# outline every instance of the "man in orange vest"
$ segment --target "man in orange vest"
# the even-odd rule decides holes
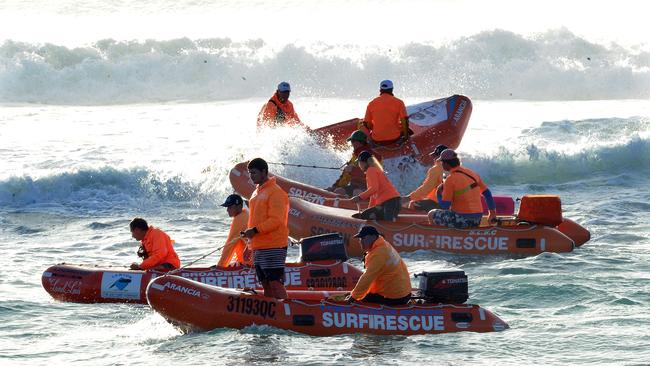
[[[408,207],[427,212],[440,207],[437,201],[437,190],[443,181],[443,171],[442,162],[438,159],[442,151],[446,150],[448,146],[439,144],[430,155],[435,159],[434,164],[427,172],[426,178],[420,186],[408,195],[405,197],[410,200]]]
[[[370,131],[370,138],[375,142],[379,144],[387,144],[401,140],[405,140],[409,137],[408,117],[404,102],[393,95],[393,84],[391,80],[385,80],[380,83],[380,95],[368,104],[363,123]]]
[[[180,260],[173,247],[173,242],[168,235],[161,230],[149,225],[143,218],[136,217],[130,223],[130,230],[133,238],[142,242],[137,254],[144,259],[141,264],[132,263],[129,269],[136,270],[146,270],[150,269],[161,270],[168,270],[180,268]]]
[[[454,150],[446,149],[439,155],[444,170],[450,173],[443,182],[442,189],[438,190],[437,195],[440,209],[431,210],[428,214],[429,220],[432,224],[462,229],[479,226],[483,213],[483,208],[480,195],[484,195],[489,211],[488,221],[492,223],[496,221],[496,209],[494,200],[491,192],[477,173],[461,165],[460,160]]]
[[[245,242],[241,237],[240,233],[246,229],[249,217],[249,211],[243,207],[243,201],[242,197],[236,194],[230,194],[221,206],[226,208],[228,214],[232,219],[228,236],[224,245],[220,259],[217,265],[219,267],[228,267],[234,258],[235,260],[234,265],[243,265],[252,266],[252,261],[251,254]]]
[[[257,186],[250,199],[250,214],[246,231],[241,232],[242,236],[250,239],[250,248],[253,252],[253,261],[258,279],[262,284],[265,296],[281,299],[287,299],[286,289],[283,284],[285,263],[288,243],[288,218],[289,204],[288,195],[278,186],[274,177],[268,178],[268,163],[260,158],[255,158],[249,162],[247,166],[250,178]]]
[[[257,122],[257,128],[259,129],[264,126],[273,127],[284,125],[295,127],[297,126],[307,130],[310,129],[302,123],[294,109],[293,105],[289,98],[291,90],[290,84],[286,82],[282,82],[278,84],[276,92],[262,108],[258,115]]]
[[[352,291],[346,298],[347,302],[360,301],[392,305],[407,304],[411,297],[411,284],[407,266],[399,254],[383,237],[374,226],[363,226],[354,237],[359,238],[362,249],[366,252],[364,260],[365,270]]]

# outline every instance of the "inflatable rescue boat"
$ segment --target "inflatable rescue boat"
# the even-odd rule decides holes
[[[177,276],[156,277],[148,286],[146,294],[150,306],[171,323],[186,332],[195,331],[207,331],[218,328],[231,328],[240,329],[254,325],[266,325],[316,336],[327,336],[351,333],[364,333],[384,335],[401,335],[432,334],[465,331],[480,332],[502,331],[509,327],[507,323],[491,312],[477,305],[457,303],[453,304],[420,300],[408,305],[389,306],[366,303],[349,303],[328,300],[328,296],[341,294],[324,292],[298,293],[288,291],[289,299],[281,300],[265,297],[258,293],[211,286]]]
[[[269,173],[269,176],[276,177],[276,183],[290,196],[297,197],[313,203],[326,206],[357,210],[359,208],[366,209],[368,202],[366,201],[360,203],[359,207],[355,203],[339,200],[340,196],[332,192]],[[250,179],[247,168],[247,162],[243,162],[238,164],[230,170],[229,177],[231,183],[236,192],[248,200],[255,189],[255,185]],[[511,196],[505,196],[495,195],[494,198],[498,215],[510,215],[514,214],[515,203]],[[422,211],[411,210],[403,208],[401,212],[406,213],[422,213]],[[486,203],[482,197],[483,203],[484,213],[488,212]]]
[[[467,127],[472,110],[472,104],[469,98],[461,95],[454,95],[449,97],[407,106],[407,113],[409,117],[409,127],[413,132],[408,141],[402,144],[379,145],[372,148],[385,159],[408,156],[426,164],[432,163],[432,159],[429,155],[439,143],[454,149],[458,147]],[[335,145],[342,146],[346,145],[346,140],[351,133],[360,128],[360,118],[356,118],[326,126],[313,130],[316,135],[322,137],[323,143],[333,142]]]
[[[463,254],[492,254],[535,255],[544,252],[569,252],[588,241],[590,237],[589,231],[571,220],[562,218],[558,197],[550,196],[554,206],[547,211],[546,196],[523,196],[518,216],[502,217],[496,226],[484,225],[480,227],[468,229],[456,229],[429,224],[426,215],[399,215],[397,221],[368,221],[351,217],[356,211],[318,205],[296,198],[290,198],[289,225],[291,237],[298,238],[327,233],[341,233],[347,246],[347,253],[351,256],[361,256],[362,252],[357,240],[350,240],[362,225],[374,225],[399,252],[426,250]]]
[[[146,303],[145,291],[147,284],[153,279],[167,273],[152,270],[146,271],[97,267],[68,264],[59,264],[47,268],[42,275],[42,284],[46,291],[55,299],[62,301],[85,303]],[[285,283],[288,289],[303,290],[349,290],[353,288],[361,274],[361,270],[343,261],[335,260],[300,263],[287,263],[285,269]],[[222,268],[215,267],[205,268],[186,268],[174,273],[182,278],[210,285],[234,288],[261,288],[253,268],[241,266]]]

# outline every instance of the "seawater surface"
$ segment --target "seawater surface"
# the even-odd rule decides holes
[[[578,2],[552,0],[520,2],[512,0],[315,1],[97,0],[0,0],[0,249],[4,266],[0,279],[0,365],[125,365],[158,364],[406,365],[421,364],[464,365],[650,365],[650,80],[649,25],[643,2],[626,0]],[[464,164],[479,172],[495,194],[560,194],[565,215],[590,229],[593,239],[574,252],[521,258],[465,256],[420,252],[403,255],[410,271],[459,268],[469,275],[470,300],[498,314],[512,326],[502,333],[461,333],[415,337],[351,335],[317,338],[260,326],[239,330],[226,329],[183,335],[145,305],[75,304],[54,301],[41,287],[41,274],[47,267],[60,262],[125,266],[136,260],[137,243],[129,237],[128,222],[137,215],[170,233],[185,264],[223,245],[230,221],[220,203],[232,192],[227,173],[236,163],[260,156],[270,162],[340,167],[351,153],[317,146],[311,137],[286,128],[255,133],[255,115],[282,79],[291,83],[296,111],[311,128],[364,115],[366,103],[377,94],[379,80],[393,79],[396,93],[407,105],[457,94],[468,95],[475,108],[459,150]],[[274,173],[325,188],[336,179],[336,171],[270,165]],[[427,167],[387,162],[388,177],[406,194],[422,180]],[[210,265],[218,261],[215,254],[196,264]],[[292,247],[290,260],[300,256]]]
[[[227,178],[228,170],[238,162],[260,155],[272,162],[338,166],[346,160],[348,153],[315,147],[313,140],[297,131],[281,129],[255,134],[253,120],[263,98],[207,103],[166,103],[104,106],[6,105],[0,109],[0,229],[5,269],[0,279],[0,363],[18,365],[63,363],[120,365],[183,362],[195,364],[422,364],[647,364],[650,359],[650,317],[647,311],[650,300],[650,226],[647,221],[650,204],[650,147],[650,104],[644,100],[563,102],[475,101],[472,120],[459,150],[466,165],[480,172],[495,194],[549,193],[561,195],[565,215],[590,229],[593,240],[571,253],[518,258],[445,255],[422,251],[404,255],[410,271],[459,268],[467,272],[470,283],[470,300],[495,312],[512,326],[502,333],[462,333],[416,337],[349,335],[319,339],[263,326],[183,335],[146,306],[114,304],[74,304],[54,301],[40,286],[41,273],[50,265],[61,262],[124,266],[136,260],[137,243],[129,237],[128,221],[139,214],[171,234],[182,260],[187,263],[220,246],[228,233],[229,219],[219,204],[232,191]],[[314,127],[361,114],[366,101],[359,99],[296,98],[295,103],[303,118]],[[326,187],[336,178],[336,172],[272,165],[274,173]],[[389,173],[404,194],[423,178],[425,167],[416,167]],[[216,254],[199,263],[209,265],[217,261]],[[288,257],[296,260],[299,254],[294,247]]]

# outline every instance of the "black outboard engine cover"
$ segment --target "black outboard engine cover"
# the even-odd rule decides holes
[[[338,233],[328,233],[330,234],[325,234],[304,238],[299,241],[301,249],[301,262],[309,262],[323,260],[335,260],[346,261],[348,258],[344,240],[342,235]]]
[[[437,303],[445,303],[460,304],[466,302],[468,298],[468,279],[464,271],[443,271],[439,272],[423,272],[415,275],[416,278],[420,276],[419,289],[419,296],[423,297],[426,302]]]

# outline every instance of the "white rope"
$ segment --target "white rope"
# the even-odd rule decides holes
[[[185,265],[180,267],[177,269],[172,270],[168,272],[163,276],[165,276],[176,273],[197,262],[202,259],[203,259],[212,254],[224,248],[226,246],[224,245],[212,251]]]

